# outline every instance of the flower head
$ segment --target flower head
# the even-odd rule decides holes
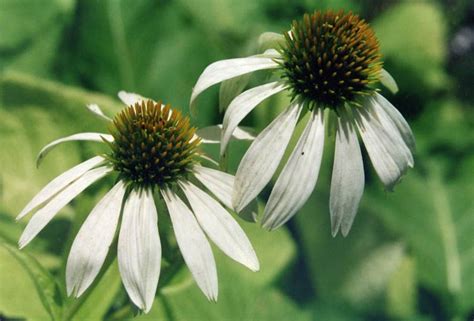
[[[315,105],[331,108],[341,108],[346,102],[354,103],[360,95],[372,95],[376,89],[371,86],[379,80],[382,64],[380,60],[379,44],[374,33],[367,23],[352,13],[345,14],[341,11],[336,13],[331,11],[323,12],[318,11],[310,15],[306,13],[302,21],[294,21],[291,32],[285,35],[285,44],[280,50],[282,58],[283,75],[292,91],[293,97],[297,97],[306,102],[311,106]]]
[[[340,228],[343,235],[347,235],[352,225],[363,191],[365,178],[357,131],[360,134],[377,174],[388,189],[392,188],[409,167],[413,166],[414,139],[408,124],[395,107],[378,92],[377,85],[381,83],[394,92],[398,90],[394,80],[382,67],[378,41],[369,25],[353,13],[317,11],[293,23],[291,30],[282,35],[267,33],[261,38],[269,41],[265,52],[251,57],[232,59],[215,62],[206,68],[196,83],[191,98],[191,108],[199,94],[212,85],[222,82],[221,97],[236,96],[227,107],[224,117],[221,141],[221,154],[223,155],[234,130],[242,120],[258,105],[267,98],[282,92],[288,92],[292,98],[290,105],[267,127],[261,132],[244,155],[237,170],[233,195],[233,206],[239,211],[258,195],[269,182],[279,166],[297,123],[306,122],[305,128],[277,180],[266,205],[263,217],[263,226],[270,229],[277,228],[289,220],[304,204],[311,194],[316,184],[321,163],[327,123],[333,121],[336,125],[336,142],[330,199],[332,234],[336,235]],[[278,80],[249,89],[241,93],[242,82],[247,83],[249,73],[260,70],[272,70]]]
[[[119,173],[122,179],[132,185],[139,187],[165,187],[181,178],[186,178],[197,161],[197,148],[201,142],[200,138],[195,136],[195,128],[190,127],[189,118],[183,117],[180,111],[171,109],[170,104],[162,106],[161,102],[147,101],[143,100],[126,108],[114,117],[113,122],[109,127],[110,132],[114,140],[109,144],[112,151],[108,156],[115,170]]]
[[[116,229],[120,225],[117,254],[119,268],[123,283],[130,298],[140,309],[148,312],[152,306],[160,273],[162,251],[158,228],[158,218],[155,199],[163,200],[168,210],[179,249],[197,284],[210,300],[217,300],[217,276],[214,258],[207,236],[226,254],[255,272],[260,266],[251,244],[244,232],[221,203],[231,208],[231,191],[234,181],[233,176],[199,164],[205,157],[199,150],[201,139],[189,123],[189,119],[167,105],[143,98],[137,95],[122,92],[118,94],[128,106],[111,119],[106,116],[96,104],[88,106],[91,111],[109,123],[110,134],[92,133],[81,133],[57,140],[44,147],[37,158],[40,162],[52,148],[63,142],[77,140],[87,140],[105,143],[111,148],[109,153],[91,158],[60,175],[42,189],[19,214],[18,219],[35,210],[18,243],[21,248],[27,245],[65,205],[92,184],[107,175],[115,174],[118,180],[108,193],[98,202],[81,227],[71,247],[66,268],[66,282],[68,294],[78,297],[89,287],[101,269],[116,233]],[[186,197],[187,204],[182,197],[181,193]]]

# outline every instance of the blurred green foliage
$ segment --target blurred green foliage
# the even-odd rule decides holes
[[[64,267],[71,242],[84,218],[107,187],[106,183],[91,188],[71,204],[23,251],[15,249],[25,221],[15,222],[14,218],[24,204],[51,178],[101,149],[92,143],[67,144],[52,153],[39,169],[35,168],[34,159],[41,146],[58,137],[82,131],[104,131],[104,126],[86,111],[84,104],[96,102],[110,115],[120,109],[120,103],[114,98],[118,90],[132,91],[179,106],[186,112],[191,89],[200,73],[209,63],[220,59],[244,56],[254,52],[259,34],[265,31],[284,32],[291,21],[306,11],[343,8],[357,12],[369,19],[379,37],[386,67],[398,82],[400,90],[397,96],[386,95],[408,118],[417,139],[416,165],[393,193],[384,192],[366,157],[367,187],[353,229],[347,238],[330,236],[328,200],[333,148],[328,140],[320,179],[311,199],[287,227],[271,234],[254,225],[241,222],[255,247],[261,262],[261,271],[254,274],[235,264],[215,250],[219,276],[219,302],[208,303],[184,269],[165,286],[160,286],[152,312],[137,318],[144,320],[321,320],[325,321],[364,320],[472,320],[474,313],[474,104],[472,96],[473,70],[465,70],[465,62],[473,59],[473,52],[459,60],[450,59],[450,44],[458,29],[468,23],[470,1],[280,0],[174,0],[103,0],[0,0],[0,220],[0,319],[61,320],[75,307],[79,309],[73,320],[130,320],[137,312],[131,306],[121,285],[116,264],[112,264],[84,302],[66,298],[64,291]],[[203,126],[218,123],[222,116],[218,112],[218,93],[216,88],[201,97],[195,125]],[[288,97],[278,96],[263,104],[244,122],[261,130],[288,101]],[[249,143],[232,143],[230,166],[233,171]],[[215,147],[207,151],[217,156]]]

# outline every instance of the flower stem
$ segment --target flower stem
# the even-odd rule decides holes
[[[224,171],[225,173],[228,169],[229,151],[229,149],[227,148],[224,153],[221,157],[219,161],[219,166],[220,170]]]

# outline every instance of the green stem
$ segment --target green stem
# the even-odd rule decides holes
[[[228,168],[229,152],[229,150],[228,147],[222,156],[219,161],[219,167],[221,171],[227,172]]]
[[[168,284],[179,271],[184,264],[184,261],[178,251],[178,255],[174,255],[172,262],[163,272],[160,278],[159,286],[162,288]]]
[[[131,304],[127,304],[116,311],[109,317],[111,318],[107,318],[107,320],[112,321],[118,321],[132,318],[134,315],[135,309]]]
[[[160,295],[163,305],[164,312],[167,317],[167,320],[174,321],[172,320],[176,320],[176,319],[171,306],[166,297],[162,295]]]
[[[111,29],[114,43],[116,50],[119,70],[119,74],[121,78],[121,83],[124,88],[134,88],[135,83],[132,65],[125,35],[125,30],[123,20],[122,12],[119,1],[112,0],[107,2],[108,21]]]

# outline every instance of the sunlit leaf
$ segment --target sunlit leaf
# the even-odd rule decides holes
[[[13,317],[26,317],[32,320],[60,320],[62,305],[60,292],[54,279],[34,258],[12,246],[2,242],[0,246],[0,276],[1,280],[0,303],[0,313]]]
[[[425,160],[425,170],[421,173],[411,172],[397,188],[395,193],[382,195],[376,192],[371,193],[369,206],[374,214],[378,215],[391,229],[402,237],[413,252],[416,264],[417,276],[422,284],[436,292],[453,299],[455,311],[465,312],[474,307],[472,299],[474,295],[474,262],[473,258],[474,246],[472,239],[474,232],[474,202],[472,198],[474,191],[474,161],[472,157],[458,162],[454,172],[444,172],[435,159]]]

